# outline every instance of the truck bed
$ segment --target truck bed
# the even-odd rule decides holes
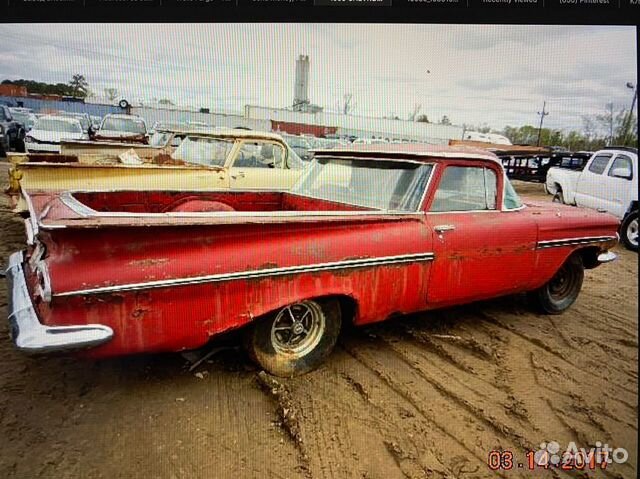
[[[107,227],[205,225],[223,224],[303,222],[316,221],[364,221],[397,220],[403,218],[422,218],[420,213],[389,212],[339,203],[278,191],[227,191],[205,192],[145,191],[118,191],[114,192],[79,192],[71,193],[33,192],[27,195],[33,230],[81,227]]]

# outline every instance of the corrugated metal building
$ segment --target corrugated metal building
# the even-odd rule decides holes
[[[270,120],[286,131],[283,127],[285,123],[315,125],[328,128],[337,127],[337,133],[343,135],[352,135],[365,138],[373,138],[404,139],[437,144],[445,144],[451,139],[462,139],[463,128],[459,126],[405,121],[380,118],[366,117],[325,112],[308,113],[282,109],[276,109],[258,106],[249,105],[245,106],[245,117],[251,119]]]

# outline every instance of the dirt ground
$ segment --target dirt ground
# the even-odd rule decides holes
[[[496,476],[487,466],[488,454],[495,449],[509,449],[514,453],[515,469],[501,473],[501,477],[580,477],[635,478],[637,469],[638,365],[638,256],[618,247],[619,261],[587,272],[582,294],[572,309],[559,317],[533,314],[523,297],[510,297],[442,311],[413,315],[370,327],[346,331],[333,355],[321,369],[297,379],[277,380],[256,370],[240,350],[224,350],[192,372],[181,355],[149,356],[94,362],[65,357],[31,358],[15,351],[8,337],[6,321],[0,319],[0,477],[5,478],[371,478],[471,478]],[[629,451],[627,463],[610,465],[603,471],[569,473],[556,469],[527,471],[525,452],[555,440],[564,449],[572,440],[578,447],[591,448],[598,442]],[[0,258],[24,245],[22,223],[13,220],[3,196],[0,205]],[[545,197],[541,185],[517,184],[517,189],[525,196]],[[0,287],[0,316],[6,317],[6,291]],[[0,177],[6,179],[6,165],[0,168]]]

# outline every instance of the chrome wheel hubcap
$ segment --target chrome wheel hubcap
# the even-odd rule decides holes
[[[284,308],[279,312],[274,321],[271,330],[271,341],[274,348],[277,352],[304,356],[314,349],[322,338],[325,328],[325,318],[321,308],[318,304],[312,301],[304,301]]]

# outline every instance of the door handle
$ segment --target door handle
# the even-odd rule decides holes
[[[243,172],[238,172],[233,175],[230,176],[234,179],[240,178],[244,178],[245,177],[245,173]]]
[[[434,227],[434,229],[437,233],[441,235],[443,233],[447,231],[450,231],[455,230],[455,226],[453,225],[438,225]]]

